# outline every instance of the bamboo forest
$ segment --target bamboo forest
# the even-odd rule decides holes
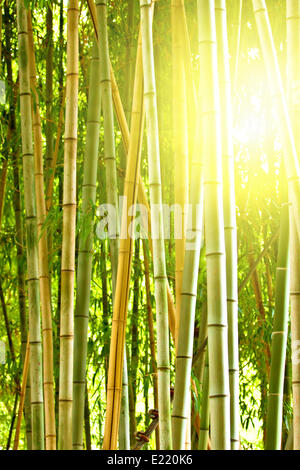
[[[253,450],[300,450],[300,0],[0,0],[0,450],[150,451]]]

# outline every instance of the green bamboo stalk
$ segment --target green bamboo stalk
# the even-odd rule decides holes
[[[64,147],[64,174],[63,197],[63,222],[62,245],[61,280],[60,328],[59,406],[59,450],[72,450],[72,409],[73,387],[73,329],[75,254],[76,196],[76,173],[78,94],[78,21],[79,15],[78,0],[69,0],[67,16],[67,61],[66,94],[65,128]]]
[[[293,427],[292,425],[289,431],[287,440],[284,451],[285,450],[293,450],[294,446],[293,442],[294,438],[294,434]]]
[[[289,416],[289,410],[292,404],[292,365],[290,349],[291,348],[287,347],[286,355],[285,372],[284,376],[283,399],[283,418],[282,441],[282,447],[284,447],[287,441],[289,432],[293,424],[293,420]],[[287,337],[288,337],[288,342],[291,334],[290,331],[290,327],[289,325]]]
[[[127,85],[124,108],[127,121],[128,123],[130,121],[130,117],[132,97],[132,91],[134,75],[134,53],[135,49],[134,44],[134,24],[135,0],[128,0],[127,27],[127,39],[128,43],[127,52],[126,63],[128,66]],[[119,450],[130,450],[130,429],[129,414],[128,377],[127,364],[126,345],[124,351],[123,377],[122,384],[122,392],[119,431]],[[120,153],[120,166],[125,169],[126,165],[125,150],[122,146]],[[121,193],[123,193],[123,185],[121,185]]]
[[[129,400],[128,379],[127,356],[126,347],[124,347],[123,373],[122,386],[121,408],[120,412],[119,435],[119,450],[130,450],[130,433],[129,410]]]
[[[89,312],[90,290],[91,283],[94,215],[93,207],[96,199],[96,184],[100,126],[101,96],[99,84],[100,78],[99,53],[98,43],[93,46],[90,70],[87,125],[87,130],[84,163],[84,174],[82,188],[82,213],[84,230],[80,233],[79,240],[78,265],[77,272],[77,284],[76,305],[74,319],[74,353],[73,376],[73,450],[83,449],[83,433],[84,411],[86,375],[87,341]]]
[[[128,0],[127,13],[127,20],[126,41],[127,45],[126,54],[126,86],[124,104],[124,111],[128,124],[130,121],[130,117],[132,100],[132,96],[134,76],[134,58],[135,52],[134,29],[134,18],[135,14],[136,0]],[[119,151],[120,159],[120,168],[125,171],[126,167],[126,153],[123,145]],[[123,194],[123,178],[121,178],[120,185],[120,193]]]
[[[15,98],[10,102],[9,117],[9,124],[10,130],[8,135],[11,148],[11,152],[13,171],[13,181],[14,187],[13,204],[15,215],[15,237],[17,257],[18,302],[19,306],[20,329],[21,339],[21,354],[20,363],[23,364],[25,359],[26,347],[28,333],[27,332],[27,323],[25,289],[25,269],[23,261],[23,230],[20,185],[19,164],[19,149],[16,140],[14,137],[16,130],[16,118],[15,113],[16,103]],[[7,80],[10,86],[13,88],[11,45],[12,24],[13,20],[9,12],[9,6],[6,2],[4,6],[5,36],[6,51],[5,56],[7,72]],[[30,378],[28,373],[24,412],[26,427],[26,433],[27,449],[31,450],[31,428],[30,405]]]
[[[287,191],[282,187],[282,201],[280,221],[280,230],[278,254],[276,274],[275,310],[273,324],[273,328],[271,350],[271,360],[267,412],[266,443],[265,450],[280,450],[282,438],[283,396],[287,339],[288,325],[289,295],[289,207],[287,201]],[[285,182],[282,181],[283,186]]]
[[[37,88],[35,57],[32,27],[31,14],[28,13],[29,65],[30,63],[30,79],[33,96],[32,105],[34,148],[35,176],[36,201],[37,213],[38,239],[39,275],[42,322],[43,354],[43,378],[44,400],[45,428],[45,444],[46,450],[56,450],[56,433],[54,404],[53,369],[53,342],[50,287],[48,256],[47,234],[43,229],[46,217],[46,210],[44,188],[43,157],[42,143],[43,144],[40,112],[39,99]]]
[[[226,0],[215,0],[215,6],[216,24],[218,51],[218,63],[221,109],[222,151],[223,175],[223,196],[224,218],[226,265],[227,309],[228,325],[228,345],[229,367],[230,397],[231,450],[239,450],[239,428],[240,424],[239,407],[239,366],[238,321],[237,254],[237,235],[236,214],[234,160],[234,154],[232,128],[232,116],[229,53],[228,45]]]
[[[267,10],[265,0],[252,0],[253,7],[260,41],[262,52],[268,75],[271,95],[273,96],[276,107],[276,115],[278,122],[278,129],[284,151],[285,163],[289,192],[289,200],[293,207],[298,236],[300,236],[300,168],[290,119],[288,111],[278,61]]]
[[[89,398],[89,396],[87,386],[85,386],[85,397],[84,416],[85,438],[86,446],[86,450],[92,450],[91,447],[91,436],[90,417]]]
[[[127,72],[127,86],[124,106],[127,122],[129,122],[130,118],[132,99],[132,93],[134,74],[134,54],[135,50],[134,33],[134,17],[136,1],[134,0],[128,0],[127,21],[127,42],[128,44],[126,56]],[[122,382],[122,392],[121,405],[119,429],[119,450],[130,450],[130,433],[129,410],[129,399],[127,362],[126,349],[125,345],[124,350],[123,379]],[[120,154],[120,167],[125,170],[126,166],[126,156],[124,147],[121,147]],[[123,178],[121,181],[120,190],[122,195],[124,190]]]
[[[170,375],[169,352],[168,317],[167,283],[163,234],[160,163],[159,150],[158,127],[154,62],[153,51],[152,28],[151,0],[140,0],[143,62],[144,80],[144,96],[147,126],[147,131],[149,178],[152,224],[153,262],[154,268],[155,290],[158,352],[158,388],[159,410],[160,442],[160,448],[164,450],[171,449],[172,445],[170,410]]]
[[[298,341],[300,341],[300,276],[299,267],[300,245],[294,218],[290,213],[290,247],[291,251],[290,258],[290,288],[291,310],[291,327],[292,349],[292,382],[293,404],[293,432],[294,436],[293,441],[294,450],[300,450],[300,366],[294,358],[294,350],[297,350]],[[299,118],[300,114],[299,91],[300,70],[298,57],[300,53],[299,35],[300,31],[300,0],[287,0],[287,69],[288,101],[289,111],[295,136],[298,136],[300,131],[300,122]],[[299,159],[299,154],[300,148],[298,139],[296,139],[296,146]]]
[[[177,345],[178,339],[180,320],[182,282],[184,265],[185,236],[184,232],[185,226],[185,220],[187,216],[186,207],[188,200],[188,140],[187,117],[187,99],[186,80],[184,62],[184,51],[183,30],[181,18],[181,11],[184,6],[184,0],[171,0],[172,47],[172,81],[173,91],[172,95],[173,101],[173,145],[175,174],[174,183],[174,194],[175,204],[179,206],[181,210],[181,222],[176,229],[181,231],[181,237],[175,239],[175,275],[176,307],[175,344]]]
[[[139,366],[139,347],[138,338],[139,334],[138,330],[139,316],[139,275],[140,271],[139,258],[139,239],[135,239],[135,243],[133,264],[134,266],[134,272],[133,301],[131,317],[131,352],[129,376],[130,381],[132,385],[132,397],[130,411],[130,444],[131,448],[135,444],[136,426],[136,420],[135,416],[136,412],[137,384],[137,373]]]
[[[45,179],[47,188],[48,184],[50,175],[50,170],[52,166],[53,154],[53,117],[52,113],[53,105],[53,10],[53,5],[48,5],[46,15],[46,31],[47,29],[45,48],[46,46],[46,88],[45,92],[46,110],[46,123],[45,127],[46,143],[46,151],[45,160],[46,166],[46,177]]]
[[[209,435],[209,372],[208,355],[208,351],[206,351],[205,358],[205,364],[203,380],[202,391],[201,409],[200,426],[199,439],[198,446],[198,450],[207,450]]]
[[[186,428],[189,421],[190,407],[189,408],[190,396],[190,388],[194,332],[194,325],[200,255],[203,217],[203,164],[201,156],[202,152],[201,146],[199,150],[200,138],[197,145],[194,145],[194,154],[192,163],[191,176],[190,202],[188,218],[191,222],[186,231],[186,244],[184,258],[184,267],[182,280],[181,297],[181,304],[179,332],[176,354],[176,367],[174,401],[172,415],[172,429],[173,445],[174,449],[184,449],[184,445],[186,436]]]
[[[149,260],[145,238],[142,241],[143,247],[144,263],[145,271],[144,269],[145,277],[146,296],[147,302],[147,315],[149,334],[150,349],[151,355],[151,360],[153,379],[154,408],[158,410],[158,390],[157,367],[156,357],[155,338],[154,327],[152,307],[151,299],[150,284],[150,277]],[[157,426],[155,433],[156,449],[159,450],[159,430]]]
[[[107,24],[107,0],[96,0],[99,30],[99,46],[100,68],[100,78],[101,94],[104,123],[104,158],[106,173],[106,183],[107,203],[112,205],[118,214],[118,201],[115,146],[114,127],[113,110],[112,91],[110,71],[109,50]],[[119,234],[118,217],[116,217],[116,233],[109,233],[109,242],[112,270],[112,278],[113,292],[115,292],[118,262]]]
[[[19,59],[19,76],[21,119],[22,145],[23,161],[24,193],[26,217],[27,251],[28,292],[29,302],[29,326],[30,360],[31,408],[32,430],[32,450],[44,449],[44,427],[43,404],[42,371],[42,355],[40,325],[39,292],[38,263],[38,253],[37,222],[35,201],[34,178],[34,162],[32,138],[31,99],[30,87],[29,66],[28,34],[27,25],[27,14],[23,0],[17,0],[18,49]]]
[[[202,108],[204,175],[204,205],[206,248],[207,276],[208,337],[208,343],[210,374],[209,392],[211,416],[211,431],[212,449],[230,449],[230,407],[228,361],[228,342],[226,296],[226,270],[222,191],[222,159],[220,113],[218,82],[216,32],[215,25],[215,0],[198,0],[198,6],[200,69],[200,84]]]

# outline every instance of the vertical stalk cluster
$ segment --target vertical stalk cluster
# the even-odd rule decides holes
[[[107,23],[107,1],[96,1],[98,18],[99,34],[100,77],[101,95],[103,109],[104,129],[104,157],[106,176],[106,186],[107,202],[115,208],[118,214],[118,198],[117,187],[116,164],[114,126],[112,93],[110,69]],[[116,217],[116,233],[109,233],[110,240],[109,241],[112,269],[112,279],[113,291],[115,293],[118,262],[119,236],[118,217]]]
[[[46,15],[46,27],[47,31],[46,40],[46,125],[45,129],[46,139],[46,157],[45,161],[46,165],[46,185],[47,187],[50,175],[50,171],[52,167],[53,153],[53,128],[54,130],[53,121],[53,52],[53,16],[52,5],[48,5]]]
[[[186,85],[184,59],[184,47],[182,21],[181,17],[182,7],[184,7],[183,0],[172,0],[171,5],[172,41],[172,65],[173,87],[173,141],[174,155],[175,177],[175,203],[178,207],[181,213],[180,227],[175,227],[175,236],[180,237],[175,239],[175,253],[176,257],[175,276],[176,300],[176,316],[175,339],[176,344],[178,344],[178,337],[180,317],[181,292],[184,260],[185,230],[186,206],[188,202],[188,146],[187,123],[187,114]]]

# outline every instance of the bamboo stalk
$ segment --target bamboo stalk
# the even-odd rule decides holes
[[[117,176],[116,173],[116,160],[114,134],[113,109],[111,86],[110,66],[107,25],[107,1],[96,0],[96,5],[98,17],[99,37],[100,77],[101,96],[103,109],[104,131],[104,158],[106,174],[106,191],[108,204],[115,208],[117,215],[118,211]],[[119,235],[119,230],[118,217],[116,217],[116,225],[109,234],[110,239],[109,244],[110,255],[112,267],[112,278],[113,292],[115,292],[118,261]]]
[[[48,5],[46,13],[46,27],[47,31],[46,38],[46,94],[45,98],[46,104],[46,126],[45,130],[46,138],[46,156],[45,161],[46,165],[46,187],[50,176],[50,169],[52,168],[53,152],[53,117],[52,113],[53,105],[52,106],[53,98],[53,16],[52,5]]]
[[[291,249],[290,258],[290,280],[291,318],[292,358],[292,381],[293,403],[293,446],[294,450],[300,450],[300,366],[295,358],[295,353],[300,340],[300,296],[299,298],[300,286],[299,259],[300,255],[300,245],[294,216],[290,213],[290,245]],[[300,109],[298,95],[299,89],[300,71],[298,57],[300,53],[299,37],[300,29],[300,0],[287,0],[287,61],[288,105],[295,137],[299,135],[300,128],[299,123]],[[297,139],[295,143],[299,155],[300,147]]]
[[[288,112],[278,61],[267,10],[265,0],[252,0],[253,7],[260,41],[262,51],[268,74],[270,88],[273,99],[276,106],[276,114],[278,122],[278,129],[281,139],[284,152],[286,172],[287,176],[289,192],[289,200],[292,204],[297,229],[298,237],[300,237],[300,169],[290,118]]]
[[[1,64],[2,54],[2,0],[0,2],[0,64]],[[0,72],[1,70],[1,65],[0,66]]]
[[[156,310],[158,361],[158,389],[159,411],[160,441],[160,448],[163,450],[172,449],[172,444],[170,410],[170,399],[169,395],[170,381],[168,322],[167,279],[166,274],[162,211],[160,166],[157,111],[156,102],[156,92],[153,49],[151,0],[140,0],[141,14],[141,23],[144,82],[144,95],[147,126],[148,160],[150,196],[151,206],[156,210],[151,210],[152,222],[153,261],[154,269]]]
[[[14,138],[10,138],[13,170],[13,181],[14,187],[13,204],[15,215],[15,237],[17,256],[17,269],[18,291],[19,314],[20,322],[21,344],[21,353],[20,364],[24,363],[28,333],[26,313],[25,284],[25,269],[23,261],[23,229],[21,203],[19,173],[19,149]],[[11,41],[12,19],[9,13],[9,7],[6,3],[4,6],[5,32],[5,40],[7,51],[5,55],[7,71],[7,78],[8,82],[13,89],[14,86],[12,72]],[[28,376],[24,411],[26,426],[26,431],[27,449],[31,450],[31,427],[30,404],[30,381]],[[16,118],[15,114],[16,102],[16,94],[14,93],[10,102],[9,121],[9,134],[11,137],[15,136],[16,130]]]
[[[43,227],[46,217],[46,211],[44,189],[43,162],[42,135],[39,100],[37,89],[36,70],[33,38],[31,16],[29,11],[28,16],[29,63],[30,65],[30,77],[31,87],[34,97],[32,104],[34,147],[35,175],[36,204],[37,210],[38,245],[39,259],[39,276],[42,322],[43,354],[43,377],[44,399],[45,429],[45,440],[46,450],[56,450],[56,433],[54,403],[53,362],[53,341],[49,271],[48,258],[48,253],[47,232]]]
[[[223,196],[224,218],[226,265],[227,313],[228,321],[228,346],[229,368],[230,398],[231,450],[239,450],[239,430],[240,424],[239,401],[239,355],[238,332],[238,314],[237,259],[237,236],[236,213],[235,190],[234,157],[232,126],[231,88],[227,26],[226,0],[215,0],[215,5],[217,40],[218,48],[218,63],[221,109],[222,151],[223,177]]]
[[[135,50],[134,31],[136,0],[128,0],[127,11],[127,18],[125,36],[127,46],[126,55],[126,84],[125,89],[124,110],[127,122],[131,121],[130,120],[130,115],[132,104],[132,99],[135,61],[134,60]],[[121,147],[119,153],[120,163],[120,167],[125,173],[126,163],[126,158],[124,146]],[[121,178],[120,183],[120,193],[123,194],[123,178]]]
[[[133,298],[131,314],[131,350],[130,363],[129,376],[132,388],[132,395],[130,417],[130,446],[134,445],[136,430],[136,417],[135,419],[136,411],[137,387],[137,374],[139,366],[139,333],[138,329],[139,317],[139,276],[140,272],[139,259],[139,238],[136,238],[134,246],[133,273],[134,284],[133,287]],[[131,418],[133,418],[134,426],[131,425]]]
[[[184,5],[183,0],[171,0],[171,7],[172,41],[172,70],[173,100],[173,144],[175,175],[175,204],[180,209],[181,219],[175,228],[175,247],[175,279],[176,301],[175,343],[178,344],[178,338],[180,319],[181,292],[184,261],[185,233],[185,221],[187,216],[186,209],[188,201],[188,145],[187,122],[186,82],[184,62],[184,47],[183,34],[181,20],[181,10]]]
[[[69,0],[67,18],[67,62],[66,95],[65,131],[64,154],[64,178],[63,201],[63,223],[62,246],[61,279],[60,339],[59,411],[59,450],[68,450],[72,448],[72,432],[73,364],[73,317],[75,254],[76,195],[76,170],[77,136],[78,90],[78,19],[79,15],[78,0]]]
[[[195,312],[197,293],[198,277],[202,232],[203,216],[203,168],[201,140],[203,136],[196,138],[197,144],[194,145],[194,151],[191,174],[190,202],[188,218],[190,222],[187,228],[186,237],[186,245],[184,259],[184,267],[181,292],[181,306],[179,332],[176,354],[176,366],[174,400],[172,415],[172,429],[173,445],[174,449],[184,449],[184,442],[189,424],[190,408],[189,404],[190,400],[190,391],[191,373],[193,350],[194,328]]]
[[[201,409],[200,428],[199,435],[198,450],[207,450],[208,446],[209,436],[209,372],[208,355],[208,351],[206,351],[205,358],[205,364],[203,381],[202,394]]]
[[[3,164],[1,172],[0,181],[0,226],[1,224],[2,219],[4,204],[5,194],[6,182],[7,178],[8,160],[9,159],[5,158]],[[9,125],[8,129],[7,136],[8,143],[11,137],[11,128]]]
[[[122,384],[122,389],[121,406],[119,428],[119,450],[130,450],[130,433],[129,410],[129,397],[128,378],[127,355],[126,351],[126,347],[124,347],[123,373]]]
[[[10,448],[12,437],[13,430],[16,417],[16,413],[18,400],[18,396],[16,393],[15,398],[12,413],[11,422],[9,430],[9,432],[6,446],[6,450],[10,450]]]
[[[14,441],[13,450],[18,450],[19,440],[23,410],[25,401],[25,397],[27,380],[29,365],[29,353],[30,349],[29,340],[29,336],[28,336],[25,356],[23,368],[23,374],[19,405],[17,421],[15,436]]]
[[[79,236],[79,246],[77,276],[77,282],[76,305],[74,319],[74,354],[73,377],[73,450],[83,449],[83,431],[86,376],[87,340],[88,332],[89,306],[92,268],[92,260],[94,215],[93,208],[96,198],[96,188],[97,168],[100,126],[101,96],[99,84],[100,80],[99,49],[96,42],[93,47],[91,60],[88,104],[87,131],[84,161],[84,176],[82,186],[82,213],[85,229]]]
[[[204,206],[206,246],[207,280],[208,334],[208,342],[210,377],[209,393],[211,418],[211,437],[213,450],[230,448],[230,409],[228,359],[228,342],[226,296],[226,269],[222,191],[222,160],[219,92],[218,87],[217,52],[214,0],[198,0],[198,7],[200,60],[200,82],[202,109],[204,174]]]
[[[60,109],[57,128],[57,134],[55,144],[54,151],[51,163],[51,171],[47,188],[46,193],[46,209],[48,213],[52,204],[53,194],[53,188],[57,162],[58,155],[63,122],[64,113],[65,99],[65,89],[62,95],[62,99]]]
[[[282,203],[280,221],[280,230],[278,255],[276,274],[275,310],[274,314],[271,351],[271,359],[267,413],[266,443],[265,450],[280,450],[282,441],[283,393],[285,369],[288,324],[289,294],[289,207],[287,202],[288,196],[286,191],[282,188]],[[282,185],[286,183],[282,181]]]
[[[145,274],[146,297],[147,299],[147,314],[149,334],[151,357],[153,380],[154,406],[157,411],[158,409],[158,389],[157,366],[156,355],[154,326],[150,290],[150,276],[149,261],[146,246],[146,241],[142,239],[144,260]],[[155,431],[156,445],[156,449],[159,450],[159,431],[158,426]]]
[[[29,331],[30,353],[31,412],[32,426],[32,450],[44,449],[44,428],[43,405],[42,378],[42,357],[40,329],[39,291],[38,268],[38,251],[36,205],[35,201],[34,180],[34,161],[32,139],[31,98],[30,90],[28,36],[27,23],[27,14],[23,0],[17,0],[17,7],[18,32],[19,74],[22,144],[25,205],[26,217],[27,249],[28,292],[29,300]]]

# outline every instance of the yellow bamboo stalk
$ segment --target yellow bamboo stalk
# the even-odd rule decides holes
[[[184,60],[184,45],[181,17],[181,13],[183,4],[183,0],[171,0],[171,7],[172,31],[172,51],[173,73],[173,143],[175,174],[175,204],[181,210],[181,217],[180,226],[175,227],[175,270],[176,304],[175,337],[175,342],[177,345],[180,319],[181,291],[184,259],[185,235],[186,206],[188,202],[188,146],[187,123],[186,86]]]
[[[297,360],[297,346],[300,339],[300,276],[299,267],[300,245],[294,218],[292,212],[290,215],[290,243],[291,247],[290,264],[290,289],[291,311],[291,325],[292,347],[293,352],[292,359],[292,379],[293,401],[293,446],[294,450],[300,450],[300,366]],[[287,63],[288,101],[289,111],[295,136],[299,137],[300,125],[300,114],[299,91],[300,69],[299,64],[300,44],[299,40],[300,28],[300,0],[287,0]],[[299,158],[300,145],[297,138],[296,143]]]
[[[106,450],[116,449],[117,445],[121,399],[123,362],[128,299],[132,256],[133,252],[134,232],[134,216],[129,214],[126,203],[123,208],[122,217],[121,231],[116,288],[113,314],[108,376],[107,399],[107,405],[104,436],[103,449]],[[143,96],[143,76],[141,42],[141,37],[139,36],[136,64],[131,125],[131,130],[124,188],[124,194],[129,208],[136,204],[142,140],[144,121]]]
[[[24,196],[26,216],[27,250],[28,291],[30,359],[31,366],[30,371],[30,392],[31,398],[32,450],[44,450],[44,423],[42,377],[42,349],[40,335],[40,304],[38,270],[38,246],[36,208],[34,177],[34,158],[32,136],[31,96],[30,87],[29,58],[27,12],[23,0],[17,0],[18,49],[19,63],[19,78],[22,144],[23,164],[24,190]]]
[[[49,179],[48,186],[46,192],[46,206],[47,214],[52,204],[53,194],[53,188],[56,169],[57,160],[58,156],[60,141],[63,123],[65,100],[65,90],[64,88],[62,99],[59,115],[58,123],[57,128],[57,133],[54,150],[53,157],[51,163],[51,173]]]
[[[119,126],[126,155],[128,155],[129,149],[130,135],[125,113],[120,96],[117,84],[112,67],[110,65],[111,78],[111,82],[113,101]],[[151,236],[151,215],[145,188],[141,176],[139,176],[138,185],[138,200],[140,204],[144,206],[147,210],[149,244],[150,250],[153,257],[153,252]],[[169,322],[169,327],[173,338],[175,338],[175,309],[172,295],[169,284],[167,283],[168,306]],[[98,24],[95,3],[91,0],[87,0],[95,32],[96,38],[98,38]]]
[[[6,158],[3,163],[0,179],[0,226],[1,224],[3,212],[6,185],[6,181],[8,165],[8,159]],[[11,132],[11,128],[9,125],[7,135],[7,140],[9,143]]]
[[[16,428],[15,436],[14,441],[13,450],[18,450],[20,431],[24,405],[25,399],[27,379],[28,375],[29,363],[29,352],[30,348],[29,343],[29,335],[27,339],[27,340],[25,356],[24,360],[23,373],[22,384],[21,389],[19,406],[18,413]]]
[[[64,177],[63,200],[63,223],[62,246],[61,281],[60,341],[60,366],[59,389],[59,450],[72,450],[72,403],[73,381],[73,330],[74,296],[75,252],[76,196],[76,172],[77,138],[78,90],[78,23],[79,13],[78,0],[69,0],[67,18],[67,62],[66,95],[65,129],[64,156]]]
[[[36,203],[37,209],[38,244],[39,262],[39,277],[42,320],[43,356],[43,378],[44,398],[45,420],[45,438],[46,450],[56,450],[56,445],[55,409],[54,400],[53,367],[53,341],[50,290],[50,285],[48,259],[47,231],[42,228],[46,218],[46,211],[44,191],[43,159],[42,136],[39,102],[39,97],[37,91],[36,69],[33,38],[31,15],[28,11],[28,29],[29,51],[30,79],[34,99],[32,105],[34,148],[35,174]]]

